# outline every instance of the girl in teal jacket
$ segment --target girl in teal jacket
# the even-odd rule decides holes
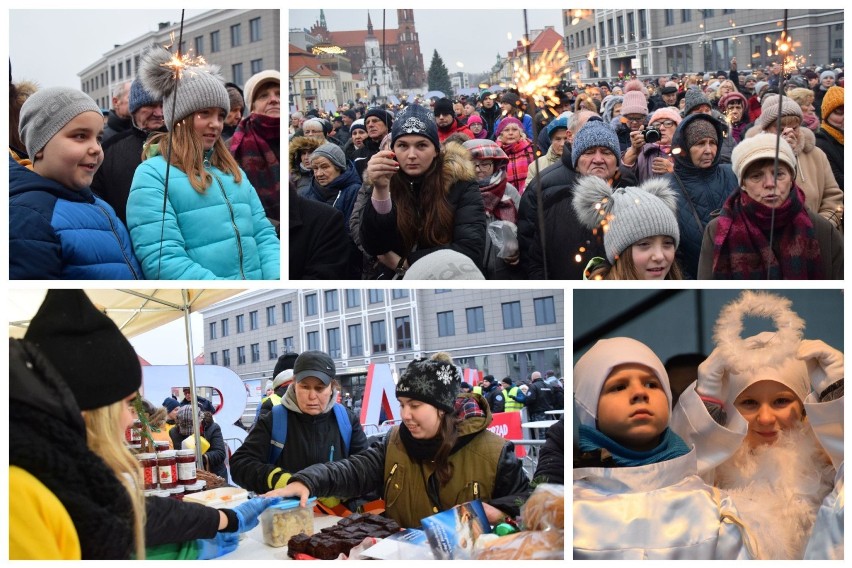
[[[167,64],[172,56],[167,50],[154,48],[145,54],[140,70],[140,78],[147,91],[163,98],[165,122],[170,132],[153,136],[146,144],[142,163],[136,168],[127,205],[127,218],[134,250],[148,279],[278,279],[280,274],[280,243],[255,191],[221,139],[224,118],[230,106],[228,95],[217,69],[209,67],[185,68],[179,75],[180,88],[175,98],[176,83],[174,69]]]

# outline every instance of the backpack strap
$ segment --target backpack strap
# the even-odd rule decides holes
[[[339,403],[335,403],[333,409],[344,444],[344,457],[348,457],[349,455],[352,432],[352,425],[345,407]]]
[[[287,435],[287,426],[288,418],[286,409],[283,404],[273,405],[272,412],[272,427],[270,443],[270,450],[268,464],[275,465],[283,450]]]

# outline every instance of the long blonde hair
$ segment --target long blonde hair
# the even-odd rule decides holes
[[[146,159],[149,145],[159,144],[159,153],[166,159],[171,141],[172,149],[171,163],[186,174],[192,187],[199,193],[203,194],[213,181],[212,175],[204,168],[205,156],[202,137],[196,133],[193,123],[195,112],[175,123],[173,132],[158,133],[149,138],[143,149],[142,160]],[[219,135],[215,143],[210,160],[211,165],[226,173],[231,174],[238,185],[242,181],[242,175],[239,166]]]
[[[83,412],[87,435],[87,444],[90,450],[99,456],[113,472],[128,492],[134,515],[134,538],[136,559],[145,560],[145,502],[142,489],[143,482],[139,463],[124,442],[123,433],[117,431],[120,423],[124,405],[128,404],[124,399],[110,405]]]
[[[616,260],[614,265],[605,262],[591,271],[588,277],[589,280],[639,280],[639,275],[632,257],[632,250],[633,246],[631,244]],[[683,276],[679,266],[678,261],[674,259],[664,280],[682,280]]]

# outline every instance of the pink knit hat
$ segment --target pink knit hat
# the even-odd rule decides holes
[[[507,116],[500,121],[498,126],[496,130],[496,136],[499,137],[506,126],[510,124],[516,124],[521,131],[524,132],[524,127],[522,122],[515,117]]]
[[[643,87],[641,81],[637,80],[631,80],[625,85],[623,98],[624,98],[621,112],[622,116],[633,114],[637,114],[648,115],[648,110],[647,101],[643,91]]]
[[[476,115],[472,115],[468,117],[466,125],[469,126],[475,123],[480,123],[478,124],[484,125],[484,122],[480,116]]]
[[[653,124],[657,120],[669,119],[675,122],[675,124],[679,125],[682,119],[678,111],[672,107],[664,107],[655,111],[651,116],[648,122],[649,124]]]

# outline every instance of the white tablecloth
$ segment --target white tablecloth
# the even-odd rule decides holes
[[[263,539],[262,524],[260,524],[243,536],[238,547],[235,551],[216,559],[227,560],[292,560],[287,554],[287,547],[272,547],[265,544]],[[342,517],[325,515],[314,516],[314,531],[318,533],[321,529],[332,526],[342,519]]]

